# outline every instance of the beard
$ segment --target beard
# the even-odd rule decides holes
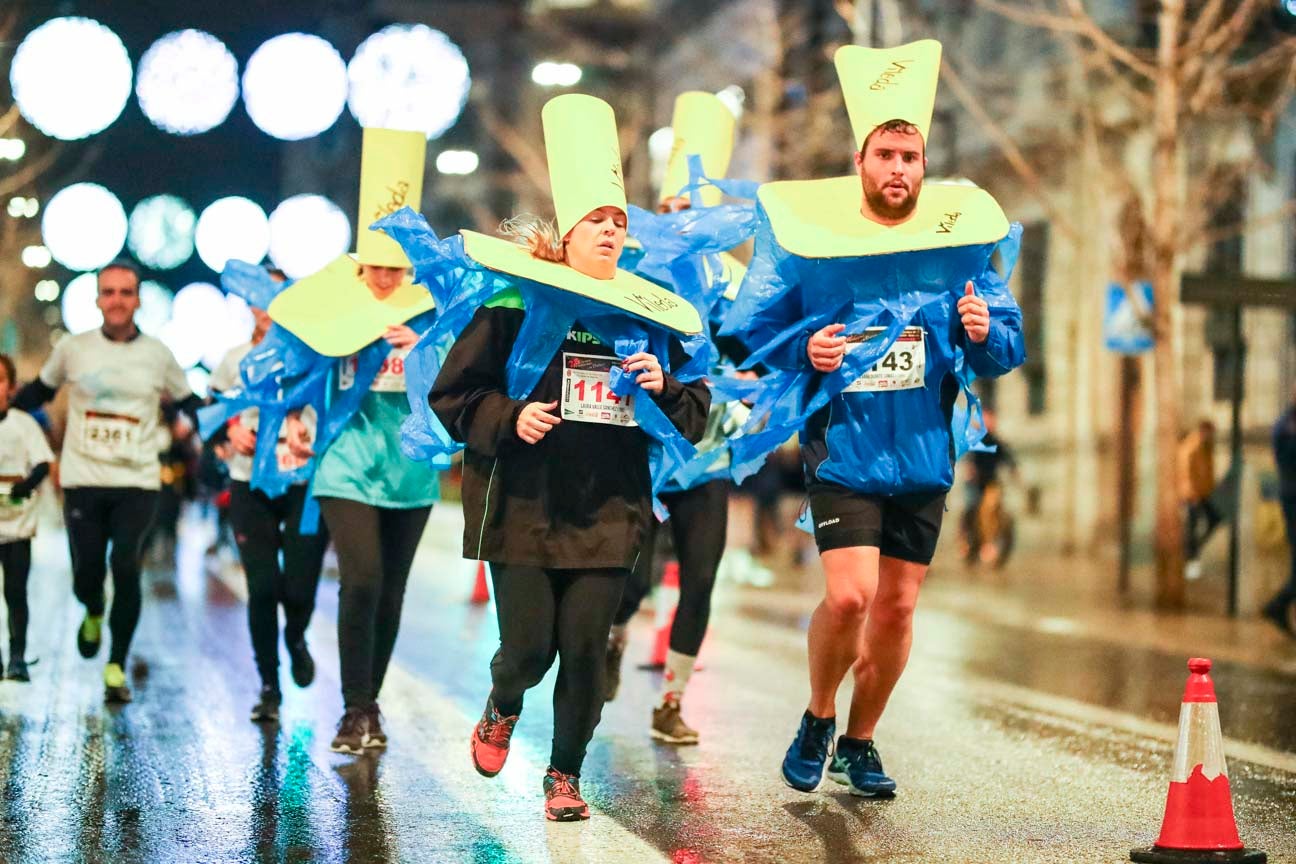
[[[921,179],[916,183],[907,196],[899,204],[893,205],[887,199],[884,188],[878,186],[865,176],[863,183],[863,188],[865,199],[870,209],[875,215],[888,220],[902,220],[908,218],[915,210],[922,184]]]

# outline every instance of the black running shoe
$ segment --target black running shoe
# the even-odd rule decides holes
[[[626,647],[626,643],[610,638],[607,645],[604,694],[604,701],[609,702],[614,700],[619,690],[621,678],[621,666]]]
[[[287,649],[290,657],[291,665],[291,675],[295,684],[299,687],[305,688],[313,682],[315,675],[315,664],[304,638],[289,645]]]
[[[280,716],[279,712],[282,699],[281,692],[275,687],[267,685],[262,687],[258,701],[253,707],[250,714],[250,721],[260,723],[271,723],[278,722]]]
[[[87,659],[94,657],[98,652],[101,642],[103,617],[86,614],[78,628],[77,635],[77,645],[80,655]]]
[[[11,656],[5,676],[6,679],[25,683],[31,681],[27,661],[16,656]]]
[[[364,709],[353,708],[346,710],[338,725],[337,733],[331,743],[330,749],[335,752],[357,755],[361,755],[364,751],[364,744],[368,734],[369,725],[367,716]]]
[[[387,748],[388,738],[381,725],[381,714],[378,703],[374,702],[367,710],[366,715],[368,722],[368,729],[363,747],[377,749]]]

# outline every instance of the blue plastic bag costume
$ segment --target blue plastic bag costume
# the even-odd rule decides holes
[[[415,460],[444,459],[461,448],[432,412],[427,400],[447,351],[478,309],[496,295],[509,290],[519,291],[528,314],[508,359],[508,396],[523,400],[535,389],[548,363],[576,321],[622,358],[647,350],[663,360],[669,356],[668,341],[674,334],[661,326],[611,306],[551,286],[487,268],[466,254],[461,236],[439,239],[421,215],[405,208],[373,224],[398,242],[414,266],[414,281],[447,298],[433,327],[424,335],[407,358],[406,377],[411,413],[403,428],[402,447],[406,455]],[[696,454],[696,448],[683,437],[651,398],[635,399],[635,421],[651,437],[650,462],[655,507],[661,512],[655,496],[674,472]],[[611,370],[610,381],[614,392],[624,397],[639,388],[632,378],[618,367]],[[687,370],[671,373],[682,382],[696,380],[702,372]]]
[[[733,441],[736,476],[750,476],[770,452],[802,429],[812,416],[831,404],[824,459],[812,467],[813,479],[831,482],[862,493],[891,495],[923,490],[948,489],[953,480],[951,458],[978,444],[982,433],[971,421],[979,409],[969,388],[974,375],[998,376],[1021,364],[1025,359],[1020,310],[1005,284],[1017,260],[1022,228],[1014,224],[1005,238],[995,243],[842,258],[803,258],[781,247],[763,205],[758,205],[755,254],[741,293],[727,314],[722,333],[739,335],[754,351],[746,366],[763,363],[777,370],[764,378],[743,435]],[[926,363],[921,387],[857,393],[851,385],[886,357],[907,328],[921,328]],[[810,335],[832,323],[846,324],[844,335],[862,338],[834,373],[816,373],[805,352]],[[968,280],[989,305],[991,322],[989,337],[980,345],[965,339],[956,306]],[[925,391],[940,387],[948,374],[956,379],[969,404],[953,432],[939,400]],[[997,252],[999,269],[991,262]]]

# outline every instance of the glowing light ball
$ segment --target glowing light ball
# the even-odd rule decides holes
[[[468,63],[458,46],[443,33],[424,25],[393,24],[375,33],[362,42],[347,67],[350,92],[347,102],[351,112],[362,126],[424,132],[429,139],[439,137],[457,121],[467,100],[471,82]]]
[[[342,111],[347,99],[347,71],[341,56],[327,41],[317,36],[301,33],[290,33],[275,37],[262,44],[249,59],[243,75],[243,96],[246,109],[253,122],[265,133],[283,140],[299,140],[315,136],[332,126]]]
[[[60,307],[64,326],[71,334],[77,334],[98,328],[102,325],[102,315],[96,304],[97,296],[97,276],[93,273],[83,273],[70,281],[64,289]]]
[[[320,195],[297,195],[284,200],[269,216],[270,240],[269,255],[274,264],[290,278],[297,279],[313,274],[350,248],[351,230],[348,218],[335,204]]]
[[[258,264],[265,256],[269,247],[269,227],[267,218],[261,207],[246,198],[234,196],[219,199],[204,209],[199,217],[195,232],[195,243],[199,256],[207,267],[220,273],[231,258]]]
[[[450,175],[468,175],[476,171],[479,165],[479,157],[474,151],[462,150],[446,150],[437,155],[435,164],[439,173]]]
[[[145,280],[140,287],[141,307],[135,315],[136,324],[142,332],[156,337],[171,318],[173,295],[163,284],[152,280]]]
[[[170,349],[178,363],[184,369],[192,369],[201,361],[202,347],[193,325],[185,325],[173,318],[163,326],[155,336]]]
[[[133,209],[129,218],[127,242],[132,255],[146,266],[161,270],[173,269],[186,262],[193,254],[197,217],[188,204],[178,197],[170,195],[156,195],[142,200]]]
[[[35,286],[34,290],[35,298],[43,302],[51,302],[59,298],[60,288],[56,280],[49,279],[39,280]]]
[[[55,194],[46,205],[42,219],[42,238],[54,259],[69,269],[79,271],[94,270],[108,263],[121,252],[127,236],[127,219],[124,209],[115,195],[102,186],[91,183],[78,183],[67,187]]]
[[[117,35],[97,21],[81,17],[60,17],[46,22],[27,35],[14,54],[10,68],[11,91],[21,113],[31,124],[48,136],[64,140],[77,140],[102,131],[120,115],[131,92],[132,67],[125,48]]]
[[[239,96],[238,63],[225,44],[211,34],[195,29],[187,29],[165,35],[152,44],[140,59],[135,90],[142,111],[156,127],[175,135],[193,135],[213,129],[226,119]]]
[[[222,361],[229,350],[248,341],[251,337],[255,324],[250,308],[242,298],[232,295],[225,295],[223,315],[218,326],[211,328],[204,336],[202,362],[208,369],[214,369]]]
[[[38,245],[36,246],[28,246],[22,249],[20,257],[22,262],[26,267],[33,269],[38,269],[46,267],[51,263],[52,257],[48,248],[44,246]]]

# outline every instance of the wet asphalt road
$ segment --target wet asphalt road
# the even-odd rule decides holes
[[[804,624],[816,598],[794,586],[765,590],[722,584],[700,671],[691,683],[684,715],[703,733],[700,747],[676,749],[652,743],[646,730],[659,679],[631,666],[649,650],[651,615],[637,619],[620,697],[606,708],[582,781],[595,818],[581,825],[545,823],[539,782],[547,760],[552,676],[530,695],[506,771],[488,782],[470,768],[466,740],[489,688],[486,667],[497,635],[492,608],[466,604],[472,570],[452,553],[459,530],[452,505],[435,513],[410,585],[396,657],[381,699],[392,743],[387,754],[354,759],[326,749],[340,712],[335,642],[336,582],[324,581],[311,639],[320,670],[315,685],[300,691],[287,680],[283,723],[266,729],[246,720],[256,691],[237,570],[202,567],[200,536],[183,550],[178,570],[151,573],[134,653],[135,703],[111,710],[101,704],[100,663],[80,660],[72,637],[81,612],[71,597],[62,537],[49,532],[37,543],[30,655],[40,655],[32,685],[0,684],[0,783],[4,789],[1,862],[677,862],[1117,862],[1154,837],[1160,825],[1187,655],[1137,644],[1120,626],[1059,633],[978,612],[957,585],[932,582],[921,605],[912,661],[878,731],[879,748],[901,791],[892,801],[855,800],[828,782],[818,794],[799,794],[780,783],[777,768],[806,701]],[[1296,646],[1272,662],[1218,661],[1216,670],[1235,806],[1243,839],[1278,861],[1296,860]]]

